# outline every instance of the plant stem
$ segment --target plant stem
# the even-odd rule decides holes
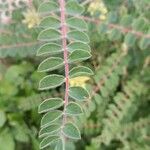
[[[28,0],[28,3],[29,7],[32,7],[32,0]]]
[[[62,42],[62,47],[64,51],[64,55],[65,71],[65,76],[66,80],[65,84],[66,88],[65,86],[65,91],[64,106],[64,112],[65,114],[65,110],[68,103],[69,91],[69,69],[68,58],[67,43],[67,31],[65,11],[65,0],[59,0],[60,8],[61,22],[61,26]],[[64,113],[63,120],[63,124],[65,124],[66,120],[66,116]]]

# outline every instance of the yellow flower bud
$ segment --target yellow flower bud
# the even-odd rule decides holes
[[[99,19],[100,17],[100,20],[106,20],[106,16],[104,15],[100,15]]]
[[[35,10],[36,9],[29,9],[29,11],[28,9],[26,13],[24,13],[24,16],[25,20],[24,18],[23,23],[27,24],[28,28],[32,28],[40,23],[40,18],[38,14]]]
[[[90,80],[90,77],[84,76],[80,76],[78,77],[74,77],[76,78],[69,79],[69,83],[71,87],[75,86],[79,86],[85,88],[86,84],[86,82]]]
[[[104,3],[103,2],[103,1],[98,0],[94,0],[89,6],[88,11],[89,11],[91,15],[93,15],[97,12],[100,12],[101,15],[98,17],[102,20],[106,20],[106,15],[104,15],[108,13],[108,11]]]
[[[106,8],[107,7],[104,7],[100,10],[102,14],[107,14],[108,12]]]

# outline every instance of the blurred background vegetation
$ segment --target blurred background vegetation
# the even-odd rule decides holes
[[[150,148],[150,69],[150,61],[150,0],[77,0],[86,7],[83,18],[88,22],[92,53],[92,58],[84,63],[90,67],[96,74],[90,79],[85,80],[82,84],[88,89],[91,94],[91,98],[87,102],[84,107],[84,114],[77,119],[76,121],[82,130],[82,140],[74,144],[70,143],[68,150],[149,150]],[[39,143],[38,134],[41,116],[37,112],[38,105],[46,98],[60,95],[64,90],[60,88],[46,92],[38,92],[38,82],[44,74],[37,72],[37,67],[42,58],[35,57],[37,49],[42,44],[37,40],[37,36],[40,30],[37,26],[42,16],[38,14],[37,9],[42,0],[0,0],[0,150],[39,150]]]

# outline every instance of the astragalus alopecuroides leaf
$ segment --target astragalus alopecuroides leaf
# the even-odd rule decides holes
[[[41,4],[38,10],[40,14],[46,15],[41,21],[39,27],[43,30],[39,33],[38,40],[44,43],[38,50],[37,56],[44,56],[44,59],[39,66],[38,69],[39,72],[49,72],[53,71],[60,69],[65,71],[63,75],[55,73],[46,76],[40,81],[39,86],[39,90],[47,90],[65,85],[64,94],[64,98],[50,98],[45,100],[40,104],[39,109],[39,113],[47,113],[42,117],[41,124],[41,129],[38,137],[44,138],[41,143],[40,146],[41,149],[48,147],[57,150],[66,150],[66,138],[76,140],[81,138],[80,132],[77,126],[74,122],[70,122],[70,118],[78,116],[82,113],[82,105],[79,103],[84,101],[89,98],[89,94],[85,88],[79,87],[70,87],[69,81],[72,78],[80,76],[89,76],[94,74],[91,69],[87,67],[81,66],[76,66],[76,63],[89,59],[91,56],[91,50],[88,44],[89,42],[89,38],[86,32],[88,30],[87,25],[84,20],[81,19],[77,16],[81,15],[84,9],[79,3],[73,0],[59,0],[55,1],[51,1],[45,2]],[[75,67],[71,67],[72,64]],[[75,100],[77,102],[72,102]]]

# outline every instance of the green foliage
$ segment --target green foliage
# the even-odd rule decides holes
[[[137,2],[136,0],[132,0],[127,2],[128,7],[124,6],[125,4],[125,2],[121,2],[120,0],[120,4],[116,2],[115,7],[119,6],[119,11],[118,9],[110,11],[106,20],[103,24],[101,24],[99,28],[100,33],[103,33],[108,35],[108,39],[111,41],[120,41],[124,42],[130,47],[137,46],[141,49],[148,49],[149,45],[150,47],[149,36],[150,31],[149,24],[149,16],[145,14],[144,8],[149,9],[150,5],[149,3],[145,1],[143,3],[141,0]],[[106,2],[107,5],[105,6],[111,7],[110,5],[111,1],[110,3]],[[106,30],[106,32],[104,32],[104,27]],[[142,11],[141,12],[141,13],[138,12]]]
[[[118,133],[118,130],[123,127],[123,124],[121,123],[125,123],[131,120],[129,118],[133,115],[135,110],[134,110],[135,105],[139,102],[137,102],[138,97],[136,95],[140,96],[143,88],[140,84],[135,81],[130,81],[132,82],[127,83],[127,86],[125,86],[123,92],[121,93],[117,93],[115,97],[114,98],[114,104],[109,104],[107,109],[105,113],[106,113],[107,119],[106,117],[103,121],[104,125],[102,126],[104,127],[102,131],[101,137],[100,137],[103,143],[104,142],[108,146],[112,138],[113,134],[114,133]],[[126,117],[126,113],[127,115],[128,111],[130,111],[130,117],[127,118]],[[138,89],[136,88],[134,87],[138,87]],[[98,142],[100,141],[99,139]],[[134,106],[132,106],[133,104]]]
[[[150,96],[149,92],[150,86],[150,72],[149,68],[150,60],[149,56],[150,36],[150,31],[149,27],[150,19],[149,13],[150,4],[149,0],[129,0],[125,1],[119,0],[94,0],[90,1],[76,0],[66,0],[65,22],[62,26],[59,0],[33,0],[32,3],[21,3],[25,0],[16,0],[9,6],[9,0],[0,1],[0,149],[7,150],[39,150],[39,147],[48,150],[131,150],[150,150],[149,140],[150,134],[150,117],[149,104]],[[62,42],[65,38],[67,42],[67,63],[64,60],[64,49]],[[62,36],[62,30],[63,25],[67,25],[67,36]],[[65,91],[68,91],[69,101],[65,105]],[[68,63],[69,67],[69,71],[66,77],[65,70],[65,65]],[[65,90],[66,78],[69,85],[69,90]],[[39,89],[44,90],[39,94],[38,85],[40,80]],[[90,10],[91,5],[95,6]],[[86,6],[84,11],[82,6]],[[12,10],[8,10],[11,5]],[[43,114],[39,116],[38,112]],[[36,53],[38,57],[35,57]]]

